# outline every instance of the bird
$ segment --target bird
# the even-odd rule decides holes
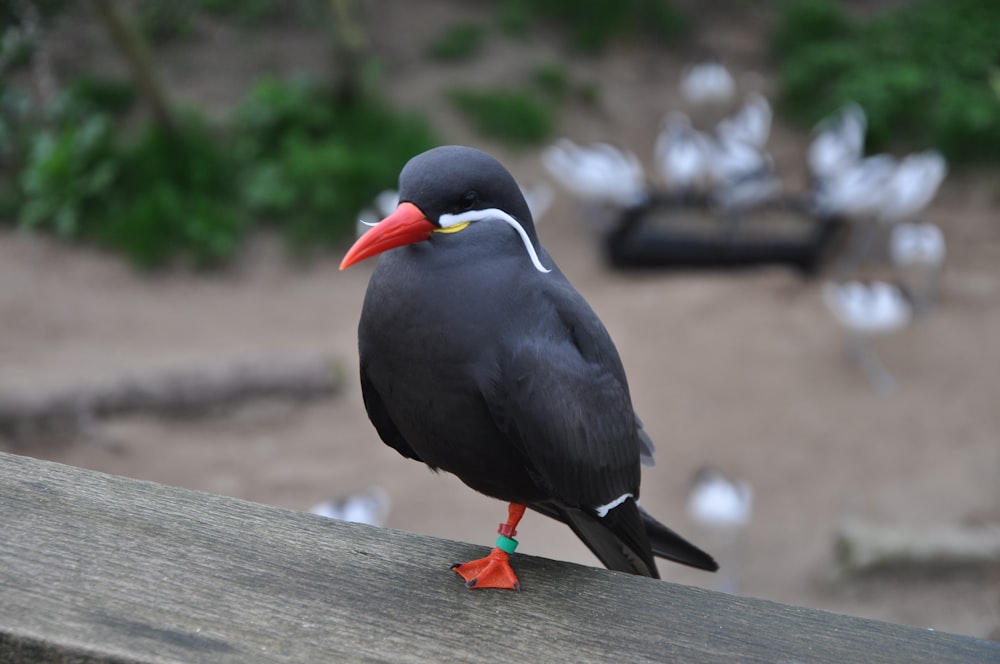
[[[889,224],[912,220],[929,205],[935,196],[947,173],[947,163],[942,154],[934,149],[910,154],[900,160],[885,183],[883,198],[879,213],[879,221]]]
[[[940,290],[943,267],[946,256],[946,243],[941,228],[931,222],[901,222],[892,227],[889,239],[889,256],[898,276],[899,281],[904,285],[912,300],[915,315],[922,316],[928,313]]]
[[[709,530],[728,531],[745,527],[749,522],[752,514],[753,496],[752,488],[747,483],[731,481],[717,469],[707,466],[699,469],[694,477],[688,503],[688,512],[693,521]]]
[[[867,117],[862,107],[851,101],[842,107],[836,115],[824,119],[813,129],[813,136],[808,149],[808,160],[809,172],[814,180],[824,180],[860,161],[864,153],[865,136],[867,127]]]
[[[540,244],[529,209],[511,174],[493,157],[469,146],[441,146],[411,157],[399,175],[400,206],[350,247],[340,269],[381,253],[370,278],[358,325],[360,379],[365,409],[380,438],[403,456],[455,475],[471,489],[508,503],[507,520],[499,525],[497,543],[484,558],[451,566],[470,588],[521,589],[508,557],[517,547],[516,529],[527,508],[567,524],[607,568],[658,579],[654,555],[711,572],[719,568],[712,557],[656,520],[638,504],[641,463],[652,464],[653,445],[634,410],[622,362],[605,326]]]
[[[583,201],[598,204],[606,204],[623,209],[640,205],[648,196],[643,167],[637,156],[632,152],[607,143],[597,142],[587,146],[579,145],[568,139],[561,139],[543,150],[541,158],[544,166],[561,184]]]
[[[666,185],[668,191],[683,198],[690,198],[706,192],[710,185],[711,167],[711,145],[709,137],[695,129],[687,115],[679,111],[672,111],[665,116],[661,122],[661,128],[654,146],[654,161],[659,174]]]
[[[876,154],[845,165],[823,178],[814,179],[810,199],[812,213],[820,218],[840,218],[850,223],[846,246],[838,260],[838,279],[847,280],[855,276],[872,252],[879,234],[879,222],[882,217],[889,182],[898,168],[898,160],[889,154]]]
[[[937,225],[927,222],[920,223],[912,222],[905,222],[893,226],[890,237],[890,258],[894,265],[901,266],[916,264],[922,264],[934,267],[940,266],[944,262],[946,255],[946,247],[943,233]]]
[[[886,186],[896,169],[898,162],[896,158],[887,154],[876,154],[846,165],[828,176],[815,182],[812,194],[814,207],[818,214],[826,216],[839,216],[856,221],[874,220],[880,217],[885,194]]]
[[[762,150],[769,139],[773,112],[766,97],[759,93],[754,92],[747,95],[742,107],[734,114],[720,121],[715,131],[720,140],[745,143]]]
[[[724,210],[739,210],[753,207],[775,199],[783,192],[782,184],[775,170],[774,161],[770,155],[755,145],[738,139],[731,136],[718,136],[711,142],[710,159],[710,171],[713,183],[712,194],[713,202]]]
[[[679,83],[679,91],[683,100],[694,109],[704,110],[725,107],[733,100],[736,90],[736,83],[732,75],[721,61],[713,54],[707,53],[685,69]]]
[[[871,338],[895,333],[907,327],[914,318],[913,306],[905,290],[893,283],[878,281],[863,283],[859,281],[849,281],[842,283],[828,281],[823,286],[823,300],[835,318],[848,331],[847,349],[849,358],[859,363],[877,392],[882,395],[889,395],[896,391],[896,380],[883,365],[869,344]]]
[[[339,495],[314,505],[307,511],[317,515],[332,519],[375,526],[380,526],[384,524],[389,511],[390,501],[388,494],[381,487],[373,486],[363,491]]]
[[[733,593],[737,592],[740,561],[747,527],[751,520],[753,509],[753,489],[747,482],[731,480],[715,467],[703,466],[694,475],[688,498],[687,508],[689,517],[707,533],[717,554],[724,563],[724,571],[717,577],[715,587],[722,592]]]

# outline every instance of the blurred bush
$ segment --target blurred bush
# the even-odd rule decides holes
[[[367,97],[350,105],[336,101],[333,91],[305,81],[287,82],[268,79],[259,83],[236,110],[228,127],[211,126],[195,112],[180,113],[177,127],[170,129],[124,116],[134,100],[130,86],[86,77],[71,83],[47,109],[35,109],[29,96],[16,87],[0,86],[0,174],[11,174],[0,188],[0,214],[27,227],[49,231],[68,239],[92,242],[126,255],[137,266],[154,267],[179,258],[204,267],[220,264],[233,256],[250,230],[263,224],[279,229],[296,250],[327,248],[353,235],[357,214],[379,191],[395,186],[399,170],[408,158],[438,143],[423,119],[398,113],[380,101]]]
[[[550,107],[539,102],[529,92],[512,89],[479,89],[460,87],[450,90],[449,98],[479,133],[488,137],[516,144],[529,145],[540,144],[552,137],[555,125],[554,112]]]
[[[152,123],[130,132],[122,115],[133,99],[130,88],[114,81],[85,78],[72,82],[33,124],[20,125],[26,131],[16,188],[12,193],[21,225],[54,232],[65,238],[94,242],[124,254],[138,266],[156,266],[174,257],[185,257],[202,266],[215,264],[229,258],[238,246],[245,226],[234,202],[236,163],[219,135],[194,114],[184,115],[178,129],[169,131]]]
[[[773,46],[779,59],[782,108],[793,118],[809,126],[851,100],[862,105],[869,118],[868,147],[879,148],[898,141],[916,147],[938,147],[953,163],[1000,162],[1000,104],[990,85],[990,73],[1000,62],[1000,3],[971,0],[922,0],[865,20],[853,19],[834,0],[795,0],[782,5]]]
[[[667,0],[502,0],[499,7],[500,21],[507,33],[522,36],[534,25],[540,22],[549,22],[568,32],[572,46],[583,52],[600,53],[616,38],[638,35],[661,41],[672,41],[688,32],[691,26],[691,18]]]
[[[473,23],[466,22],[453,25],[447,28],[427,45],[425,52],[432,59],[445,62],[454,62],[467,60],[479,54],[483,48],[486,31],[483,26]]]
[[[399,171],[410,157],[439,143],[422,117],[399,113],[377,98],[367,96],[352,104],[337,103],[334,92],[304,80],[288,81],[265,79],[254,88],[235,113],[233,123],[242,170],[240,197],[254,218],[261,218],[281,229],[294,248],[301,250],[335,244],[354,233],[357,213],[381,190],[395,187]]]

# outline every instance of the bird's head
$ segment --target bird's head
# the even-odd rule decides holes
[[[517,231],[535,268],[543,272],[549,272],[540,262],[536,248],[538,244],[531,213],[521,191],[513,177],[496,159],[476,149],[459,146],[442,146],[422,153],[409,160],[399,175],[399,204],[395,211],[370,229],[356,241],[345,256],[340,266],[342,270],[364,259],[394,248],[427,240],[435,233],[457,233],[474,223],[487,220],[505,222]]]

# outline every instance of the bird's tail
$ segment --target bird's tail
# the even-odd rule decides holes
[[[628,500],[600,518],[592,511],[568,506],[554,501],[540,504],[530,504],[531,508],[568,525],[580,539],[608,569],[654,578],[659,578],[649,541],[634,501]]]
[[[715,571],[719,567],[710,556],[685,540],[649,515],[632,500],[628,500],[601,518],[593,512],[553,502],[530,504],[532,509],[567,524],[608,569],[655,578],[659,577],[653,555],[704,570]]]
[[[675,562],[708,571],[717,571],[719,567],[715,560],[708,554],[686,540],[666,526],[658,521],[642,508],[638,507],[642,521],[649,538],[653,553],[657,556]]]

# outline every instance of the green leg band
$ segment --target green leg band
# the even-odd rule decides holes
[[[514,553],[518,544],[517,540],[503,535],[499,535],[496,541],[496,547],[509,554]]]

